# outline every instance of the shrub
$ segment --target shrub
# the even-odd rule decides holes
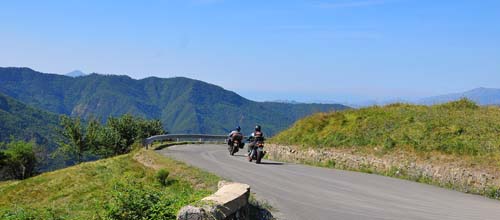
[[[438,105],[438,107],[454,109],[478,109],[479,107],[475,102],[470,100],[466,98],[463,98],[457,101],[449,102],[444,104]]]
[[[495,199],[500,199],[500,187],[489,187],[486,191],[486,193],[485,193],[487,197]]]
[[[336,161],[332,159],[331,159],[327,161],[325,165],[327,166],[325,167],[334,168],[335,168],[336,164]]]
[[[53,209],[49,208],[36,209],[17,207],[15,209],[3,211],[0,211],[0,218],[6,220],[61,220],[66,219],[58,213]]]
[[[164,169],[160,169],[156,174],[156,178],[159,183],[163,186],[166,186],[168,182],[167,177],[168,179],[169,173],[168,171]]]
[[[145,186],[141,183],[132,181],[134,182],[126,184],[120,183],[116,184],[112,193],[112,202],[106,206],[106,216],[108,219],[119,220],[151,219],[156,219],[160,220],[165,219],[176,219],[176,210],[174,206],[173,207],[175,200],[167,196],[165,192],[157,189]]]
[[[34,151],[34,142],[17,141],[13,141],[5,145],[7,149],[3,151],[0,156],[1,158],[0,164],[4,164],[8,173],[12,178],[19,179],[23,179],[28,178],[36,174],[36,168],[38,161]]]

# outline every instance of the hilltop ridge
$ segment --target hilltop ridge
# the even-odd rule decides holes
[[[143,117],[160,119],[170,132],[187,133],[209,133],[224,134],[237,125],[241,125],[244,132],[250,132],[255,124],[261,124],[265,132],[271,135],[286,128],[296,120],[307,115],[317,112],[326,112],[345,109],[349,107],[337,104],[291,104],[267,102],[257,102],[246,99],[231,91],[226,90],[222,87],[196,80],[183,77],[169,78],[165,79],[154,77],[136,80],[126,76],[92,74],[75,78],[61,75],[41,73],[28,68],[0,68],[0,92],[4,93],[27,104],[53,113],[84,117],[97,116],[104,120],[110,116],[116,116],[128,113]]]

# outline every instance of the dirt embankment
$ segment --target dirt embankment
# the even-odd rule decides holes
[[[295,162],[340,169],[353,170],[390,176],[428,183],[465,192],[483,195],[493,198],[500,199],[500,170],[498,167],[486,166],[475,164],[467,160],[462,160],[453,156],[434,153],[423,156],[415,153],[402,151],[389,153],[384,153],[376,148],[369,152],[362,152],[346,149],[308,149],[292,146],[287,146],[272,144],[268,144],[266,147],[269,159],[291,162]]]

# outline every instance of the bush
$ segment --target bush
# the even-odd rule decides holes
[[[66,219],[52,209],[50,208],[35,209],[18,207],[12,210],[0,211],[0,218],[4,220],[61,220]]]
[[[137,182],[132,182],[127,184],[120,183],[116,184],[112,193],[112,200],[111,204],[108,204],[106,208],[106,216],[108,219],[121,220],[152,219],[156,219],[160,220],[165,219],[176,219],[176,208],[173,206],[175,201],[171,198],[163,191],[154,188],[146,187],[141,183]]]
[[[34,151],[34,142],[17,141],[13,141],[5,145],[7,149],[0,153],[0,165],[5,166],[9,176],[16,179],[23,179],[28,178],[36,174],[36,168],[38,161]]]
[[[485,193],[487,197],[495,199],[500,199],[500,187],[489,187],[486,191],[486,193]]]
[[[168,182],[167,177],[168,179],[169,173],[168,171],[164,169],[160,169],[156,174],[156,178],[159,183],[163,186],[166,186]]]
[[[7,158],[8,158],[6,154],[2,151],[0,151],[0,167],[3,167],[6,163]]]

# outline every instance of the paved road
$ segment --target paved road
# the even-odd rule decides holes
[[[285,164],[263,160],[263,164],[249,163],[241,151],[235,156],[229,156],[226,147],[222,145],[184,145],[167,148],[159,152],[166,155],[232,180],[249,184],[259,199],[267,200],[271,205],[279,210],[277,218],[290,220],[337,219],[345,220],[358,219],[457,219],[500,220],[500,202],[498,201],[418,183],[392,178],[368,174],[292,164]]]

